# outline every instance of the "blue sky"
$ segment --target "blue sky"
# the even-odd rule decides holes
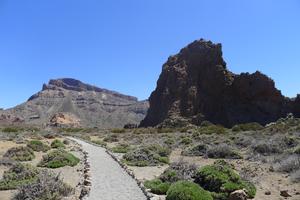
[[[278,88],[286,95],[292,97],[300,92],[300,0],[251,0],[246,1],[236,0],[209,0],[205,1],[195,0],[76,0],[0,0],[0,89],[1,93],[0,102],[0,107],[7,108],[26,101],[28,97],[41,89],[43,83],[52,78],[71,77],[105,88],[136,96],[140,99],[146,99],[154,89],[163,63],[167,60],[168,56],[174,54],[193,40],[204,38],[223,44],[223,54],[229,69],[236,73],[245,71],[252,72],[259,70],[266,74],[274,79]]]

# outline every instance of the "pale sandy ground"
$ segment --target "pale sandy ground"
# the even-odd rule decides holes
[[[77,139],[73,139],[81,144],[83,149],[88,153],[88,160],[91,167],[90,171],[91,175],[91,181],[92,185],[90,195],[85,199],[90,200],[146,200],[146,198],[142,191],[138,186],[135,180],[127,174],[123,168],[114,160],[106,153],[104,148],[98,147],[87,143]]]
[[[83,180],[83,174],[82,172],[83,168],[83,164],[81,161],[79,164],[74,167],[70,167],[68,166],[56,169],[47,169],[51,172],[58,175],[59,174],[61,179],[66,183],[72,187],[75,188],[74,192],[75,193],[70,196],[66,198],[63,199],[66,200],[77,200],[79,196],[81,191],[79,187],[75,187],[77,186],[79,182]],[[4,154],[9,148],[19,146],[26,145],[24,144],[16,144],[15,142],[9,141],[0,141],[0,159],[2,158]],[[83,160],[83,154],[77,150],[79,146],[76,142],[72,142],[67,146],[67,150],[69,151],[82,160]],[[0,191],[0,200],[11,200],[16,192],[15,190],[10,190],[6,191]],[[42,158],[42,156],[46,154],[47,153],[39,152],[35,152],[35,157],[32,161],[24,162],[22,163],[27,163],[35,166],[39,163]],[[0,179],[2,178],[3,172],[7,170],[8,168],[2,165],[0,165]],[[43,142],[48,144],[49,146],[53,140],[54,139],[47,139],[43,140]],[[60,138],[58,139],[62,140],[64,139]]]

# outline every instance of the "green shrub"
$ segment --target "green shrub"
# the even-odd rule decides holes
[[[171,186],[167,192],[167,195],[166,200],[213,200],[212,196],[211,195],[208,191],[206,191],[198,185],[194,183],[186,181],[179,181]]]
[[[142,146],[126,153],[123,158],[124,158],[125,163],[129,165],[136,166],[155,166],[161,164],[168,163],[168,157],[171,152],[170,148],[163,147],[159,145],[151,145],[147,146]]]
[[[168,138],[164,140],[164,144],[171,146],[171,145],[175,144],[175,139],[173,138]]]
[[[150,189],[152,193],[160,195],[162,195],[166,194],[171,184],[169,183],[163,182],[159,179],[153,179],[155,180],[145,181],[144,186],[149,189]]]
[[[35,158],[35,157],[34,153],[32,149],[28,147],[21,146],[19,147],[14,147],[8,150],[4,155],[4,157],[5,157],[18,161],[30,161]]]
[[[51,147],[54,148],[65,148],[65,146],[62,141],[61,141],[57,139],[56,139],[51,143]]]
[[[6,127],[2,129],[2,132],[9,133],[15,133],[21,131],[21,129],[16,127]]]
[[[219,125],[210,125],[208,126],[204,126],[199,128],[198,131],[201,134],[224,134],[226,133],[226,129],[223,126]]]
[[[0,190],[12,190],[24,185],[28,184],[32,182],[35,182],[37,178],[38,172],[37,168],[34,167],[30,165],[18,163],[13,166],[7,171],[4,172],[3,177],[0,181]]]
[[[67,152],[67,151],[60,149],[59,150],[55,150],[50,152],[46,155],[44,155],[41,161],[38,165],[40,167],[54,168],[58,168],[66,166],[72,166],[72,167],[76,165],[80,162],[80,159],[76,157],[72,154]]]
[[[236,132],[247,131],[255,131],[262,130],[263,128],[263,126],[256,122],[251,123],[239,124],[232,127],[232,131]]]
[[[180,142],[180,144],[187,145],[191,144],[192,143],[192,139],[188,137],[183,137]]]
[[[247,194],[250,198],[254,198],[256,191],[255,186],[252,184],[241,179],[239,175],[227,164],[225,164],[222,162],[217,162],[212,165],[205,166],[199,169],[197,173],[196,172],[195,182],[197,183],[205,189],[211,192],[219,193],[223,196],[225,194],[227,194],[227,198],[228,197],[230,193],[236,190],[243,189],[245,189]]]
[[[111,132],[114,133],[125,133],[126,131],[126,129],[122,128],[114,128],[116,129],[112,129]]]
[[[107,145],[107,143],[101,140],[92,140],[91,142],[101,146],[105,148]]]
[[[131,145],[125,144],[119,144],[115,146],[116,147],[111,148],[112,152],[117,153],[126,153],[131,149],[130,146]]]
[[[119,135],[113,134],[107,136],[102,140],[105,142],[118,142],[119,141],[118,136]]]
[[[30,148],[35,151],[39,152],[43,151],[41,152],[47,152],[50,148],[49,146],[38,140],[32,140],[26,145]]]
[[[300,146],[296,147],[296,149],[294,151],[295,154],[299,154],[300,156]]]

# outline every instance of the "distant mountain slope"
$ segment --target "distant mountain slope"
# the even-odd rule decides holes
[[[48,84],[44,84],[41,91],[31,96],[28,101],[11,109],[0,111],[0,115],[7,121],[11,119],[19,121],[23,121],[28,124],[35,124],[44,125],[49,124],[51,120],[57,119],[56,113],[64,113],[60,117],[73,118],[80,126],[84,126],[105,128],[122,127],[128,123],[138,124],[145,116],[148,108],[148,101],[138,101],[136,97],[125,95],[109,90],[96,87],[71,78],[65,78],[63,79],[50,80]]]

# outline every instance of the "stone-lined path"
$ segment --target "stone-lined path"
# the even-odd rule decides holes
[[[83,150],[88,153],[88,161],[90,164],[91,184],[92,182],[91,190],[89,196],[85,199],[90,200],[145,200],[147,199],[140,188],[135,180],[127,174],[123,168],[105,152],[105,149],[100,147],[95,146],[78,139],[70,138],[73,140],[82,145]]]

